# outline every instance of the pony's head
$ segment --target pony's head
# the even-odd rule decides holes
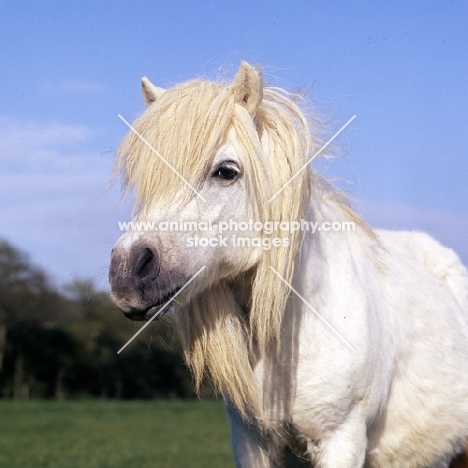
[[[289,289],[269,267],[274,268],[287,282],[291,281],[300,236],[298,232],[286,233],[278,230],[279,223],[299,220],[304,217],[308,203],[311,173],[305,166],[313,147],[307,119],[296,103],[297,99],[282,90],[263,86],[261,73],[244,61],[231,84],[194,80],[164,90],[143,79],[143,96],[147,106],[145,113],[135,121],[133,127],[119,149],[116,170],[122,176],[125,186],[135,193],[135,212],[133,228],[118,240],[112,252],[109,278],[113,300],[128,318],[146,321],[175,295],[172,311],[179,324],[186,357],[198,385],[207,369],[220,390],[227,392],[244,414],[259,409],[254,393],[249,358],[251,350],[260,355],[277,341]]]

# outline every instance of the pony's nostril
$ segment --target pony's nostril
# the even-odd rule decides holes
[[[151,270],[155,267],[154,263],[155,257],[151,249],[149,248],[143,248],[137,258],[135,264],[135,268],[134,270],[136,275],[141,278],[146,277]]]

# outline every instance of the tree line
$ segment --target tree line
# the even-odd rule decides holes
[[[148,326],[120,355],[116,353],[143,324],[126,320],[112,303],[107,293],[95,290],[91,281],[76,281],[57,291],[41,268],[31,264],[27,255],[4,240],[0,240],[0,397],[22,400],[33,398],[76,398],[85,397],[149,399],[163,397],[177,397],[188,398],[193,396],[190,378],[177,347],[177,338],[170,320],[165,318]]]

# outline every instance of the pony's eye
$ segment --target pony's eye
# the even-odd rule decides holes
[[[231,162],[225,162],[220,164],[218,168],[216,169],[212,175],[214,177],[229,181],[233,180],[237,177],[239,173],[239,169],[236,163],[229,161]]]

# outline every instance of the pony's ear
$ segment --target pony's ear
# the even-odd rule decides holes
[[[141,81],[142,81],[142,95],[145,102],[147,106],[148,106],[159,98],[165,89],[154,86],[151,82],[147,77],[143,77]]]
[[[262,75],[261,71],[257,70],[245,61],[242,61],[239,69],[235,75],[233,85],[235,100],[237,103],[245,107],[249,114],[254,117],[261,102],[263,93]]]

